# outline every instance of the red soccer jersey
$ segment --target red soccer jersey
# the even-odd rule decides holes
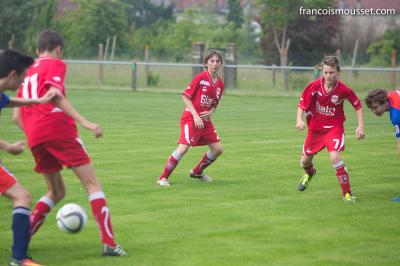
[[[39,144],[53,140],[74,139],[78,136],[76,125],[73,119],[66,115],[62,110],[52,103],[50,103],[20,107],[21,118],[25,134],[27,138],[29,147],[31,148]],[[66,71],[66,65],[62,60],[49,57],[41,57],[36,60],[32,66],[28,69],[23,83],[20,87],[18,93],[18,97],[28,99],[36,99],[43,96],[51,87],[57,87],[66,97],[64,82]]]
[[[212,107],[216,107],[218,105],[224,89],[224,85],[221,79],[218,79],[216,83],[212,83],[212,79],[207,71],[204,71],[196,76],[182,94],[186,96],[191,99],[194,107],[198,114],[205,111],[209,111]],[[189,110],[185,107],[181,117],[181,121],[193,120],[193,117]]]
[[[322,78],[310,83],[304,90],[298,104],[298,107],[304,110],[306,115],[308,128],[316,130],[337,127],[342,127],[345,120],[345,116],[343,107],[343,103],[346,98],[356,110],[360,109],[363,106],[354,92],[340,81],[336,81],[335,87],[327,94],[324,85],[324,79]]]

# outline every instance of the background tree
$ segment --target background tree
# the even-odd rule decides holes
[[[33,18],[31,23],[26,31],[26,36],[24,44],[24,50],[31,54],[35,54],[36,50],[36,43],[38,34],[45,29],[61,30],[59,24],[55,19],[55,17],[57,10],[57,0],[42,0],[38,1],[33,13]]]
[[[243,10],[240,3],[240,0],[229,0],[228,3],[228,9],[227,20],[228,24],[229,22],[233,23],[233,24],[236,29],[240,29],[241,28],[244,21]]]
[[[127,48],[127,44],[128,25],[126,3],[115,0],[76,0],[76,10],[67,12],[66,16],[62,21],[61,26],[63,30],[65,40],[67,40],[65,52],[67,56],[80,57],[78,58],[89,57],[93,57],[97,56],[99,43],[105,43],[108,37],[118,36],[118,48],[121,49]]]
[[[381,40],[373,43],[368,47],[367,53],[371,56],[370,63],[371,66],[389,66],[391,62],[391,55],[394,49],[397,51],[397,62],[400,62],[400,29],[396,29],[385,32]]]
[[[14,48],[22,48],[25,41],[26,35],[26,30],[29,26],[31,24],[34,13],[33,11],[40,1],[41,0],[15,0],[11,1],[7,0],[0,0],[0,42],[0,47],[8,47],[8,42],[14,37],[14,42],[13,44]]]

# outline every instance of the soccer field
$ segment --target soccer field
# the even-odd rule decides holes
[[[67,186],[67,196],[53,211],[30,244],[31,256],[46,265],[238,265],[400,265],[400,203],[389,201],[392,196],[400,196],[400,169],[393,130],[387,114],[378,119],[364,109],[367,139],[360,141],[355,139],[356,116],[349,103],[345,104],[347,112],[346,133],[346,148],[343,158],[349,170],[353,193],[357,198],[355,205],[342,202],[340,188],[326,150],[316,156],[315,165],[318,171],[309,188],[304,192],[297,192],[297,184],[303,172],[299,164],[300,155],[305,132],[298,132],[295,128],[297,97],[262,97],[240,96],[225,95],[213,118],[214,123],[224,146],[224,154],[206,171],[215,181],[209,184],[190,179],[188,173],[207,149],[203,147],[191,149],[171,176],[171,188],[159,187],[155,183],[170,153],[174,150],[179,133],[179,120],[183,105],[179,94],[119,91],[69,90],[69,99],[84,116],[102,125],[104,132],[103,139],[95,140],[87,130],[79,130],[94,163],[108,200],[116,239],[130,255],[125,258],[102,258],[98,231],[91,213],[86,193],[69,169],[63,172]],[[44,193],[46,186],[41,176],[33,172],[33,159],[28,150],[18,157],[1,153],[2,161],[31,192],[35,203]],[[87,209],[89,220],[87,228],[77,235],[68,235],[57,229],[54,216],[61,205],[70,202],[78,203]],[[0,197],[0,265],[6,265],[10,257],[11,229],[11,204],[6,198]],[[11,122],[11,109],[4,109],[1,118],[0,138],[11,142],[24,137]]]

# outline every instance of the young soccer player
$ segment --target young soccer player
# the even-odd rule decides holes
[[[183,93],[182,97],[185,107],[181,117],[180,125],[182,126],[177,149],[170,155],[162,173],[157,182],[159,186],[170,186],[168,178],[184,155],[188,151],[189,147],[208,145],[210,150],[206,153],[197,165],[190,171],[190,176],[205,182],[211,182],[212,178],[204,173],[203,170],[215,161],[219,155],[223,152],[223,147],[215,129],[210,119],[218,105],[224,89],[224,85],[219,75],[219,72],[223,63],[221,54],[215,50],[211,50],[205,57],[203,61],[206,70],[195,77]]]
[[[301,131],[306,127],[302,117],[304,113],[307,121],[308,130],[303,149],[303,154],[301,158],[301,165],[304,169],[305,173],[301,179],[297,189],[304,191],[309,185],[316,172],[312,162],[314,155],[326,147],[330,155],[330,159],[332,166],[336,171],[336,175],[342,190],[343,200],[347,202],[355,202],[355,198],[351,192],[348,170],[340,156],[340,152],[344,150],[344,126],[345,116],[343,106],[344,100],[348,100],[356,110],[358,122],[358,126],[356,130],[356,135],[357,139],[361,139],[365,138],[362,108],[361,103],[355,93],[343,83],[338,80],[340,69],[339,59],[334,56],[325,56],[321,64],[323,77],[310,83],[304,90],[301,96],[298,106],[296,128]]]
[[[397,149],[400,156],[400,90],[396,90],[389,92],[383,89],[374,89],[369,92],[366,97],[365,100],[367,106],[374,114],[378,116],[382,116],[385,112],[389,111],[391,121],[393,125],[395,130],[395,134],[397,138]],[[400,202],[400,196],[392,198],[392,201],[396,201]]]
[[[29,258],[27,253],[30,235],[29,234],[29,220],[31,200],[31,195],[16,179],[14,175],[0,162],[0,194],[10,198],[13,203],[12,222],[13,239],[12,248],[12,257],[9,264],[13,266],[25,266],[29,265],[34,266],[40,266],[41,265]],[[40,98],[32,99],[22,99],[13,97],[9,97],[3,93],[6,90],[17,90],[23,79],[27,68],[33,63],[33,59],[14,50],[7,49],[0,52],[0,110],[5,107],[10,107],[35,104],[48,102],[55,94],[49,93]],[[17,155],[23,152],[24,146],[24,142],[20,141],[13,143],[9,143],[0,139],[0,149],[4,150],[11,154]]]
[[[93,214],[100,230],[104,256],[123,256],[128,255],[115,241],[111,223],[110,212],[106,202],[105,195],[97,178],[92,163],[85,150],[82,142],[79,138],[75,121],[79,122],[84,128],[91,130],[96,138],[103,136],[100,126],[87,120],[74,109],[67,99],[64,83],[66,72],[66,64],[61,60],[64,44],[63,39],[56,31],[46,30],[39,34],[37,51],[39,56],[27,72],[24,85],[20,87],[18,96],[24,99],[36,98],[49,91],[58,94],[51,103],[33,107],[23,107],[14,110],[14,120],[24,131],[30,148],[36,162],[35,170],[43,175],[48,187],[48,191],[37,203],[31,214],[31,236],[35,234],[53,207],[65,197],[65,186],[60,172],[64,166],[71,168],[87,191]]]

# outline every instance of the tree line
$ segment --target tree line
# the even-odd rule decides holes
[[[323,55],[336,53],[341,50],[340,38],[338,38],[343,27],[341,16],[305,16],[299,14],[299,7],[308,8],[323,8],[335,6],[335,0],[250,0],[242,7],[239,0],[228,0],[228,10],[226,14],[217,14],[211,3],[207,6],[190,8],[179,14],[175,13],[173,4],[167,6],[154,4],[149,0],[70,0],[72,8],[59,12],[57,0],[0,0],[0,48],[11,46],[34,55],[35,51],[35,40],[38,33],[47,28],[59,31],[65,38],[65,57],[76,59],[92,59],[98,56],[99,43],[105,44],[108,38],[116,38],[116,57],[127,60],[134,58],[143,59],[144,46],[150,47],[151,58],[163,61],[190,61],[192,42],[203,42],[207,48],[224,49],[227,43],[237,44],[238,63],[247,63],[290,65],[312,65],[318,63]],[[400,29],[394,27],[374,41],[363,46],[359,53],[364,55],[361,61],[365,64],[386,66],[390,64],[392,50],[400,49]],[[344,58],[353,51],[341,51]],[[400,51],[397,55],[397,61],[400,56]]]

